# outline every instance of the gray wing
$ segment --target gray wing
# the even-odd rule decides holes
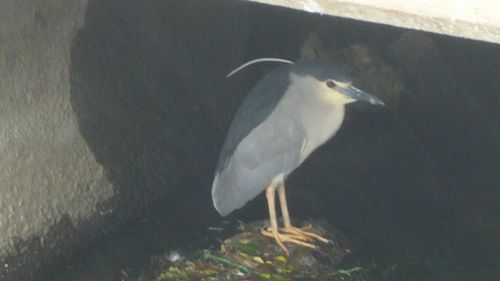
[[[264,190],[272,181],[277,176],[281,174],[285,176],[288,174],[300,164],[300,155],[305,139],[305,132],[299,123],[293,122],[284,116],[280,116],[273,119],[272,125],[270,122],[265,122],[255,129],[239,144],[223,169],[217,172],[212,188],[212,197],[214,205],[221,215],[225,216],[234,210],[240,208]]]
[[[239,143],[254,129],[262,123],[273,111],[281,99],[287,88],[289,83],[289,79],[290,65],[284,65],[275,69],[262,78],[258,84],[252,89],[240,106],[236,113],[228,132],[222,149],[220,155],[216,171],[217,173],[224,169]]]

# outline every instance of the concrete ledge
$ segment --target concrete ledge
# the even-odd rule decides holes
[[[413,29],[490,42],[500,43],[500,7],[500,2],[485,0],[474,1],[470,0],[462,0],[454,1],[446,0],[424,1],[409,1],[387,0],[372,1],[368,0],[249,0],[256,2],[287,7],[304,11],[343,17]]]

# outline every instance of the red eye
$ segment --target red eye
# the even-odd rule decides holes
[[[331,88],[335,88],[336,87],[336,83],[334,81],[330,80],[326,81],[326,83],[327,87]]]

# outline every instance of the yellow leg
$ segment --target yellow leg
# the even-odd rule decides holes
[[[279,238],[279,237],[276,212],[275,201],[275,188],[271,186],[269,186],[266,190],[266,196],[269,210],[271,229],[272,234],[276,241],[279,246],[288,254],[288,250],[287,249]]]
[[[284,182],[282,182],[278,188],[278,192],[280,204],[281,212],[282,212],[284,228],[286,229],[292,227],[290,218],[287,204],[286,197]]]
[[[329,240],[313,232],[308,231],[304,230],[312,227],[307,225],[305,228],[297,228],[292,226],[290,218],[286,199],[285,188],[284,182],[282,182],[278,188],[278,191],[283,220],[284,225],[283,232],[295,235],[297,239],[304,240],[311,240],[308,238],[312,238],[320,241],[324,243],[329,243]]]
[[[288,234],[283,234],[279,233],[278,228],[276,212],[275,201],[275,194],[276,188],[273,186],[269,186],[266,190],[266,196],[269,209],[270,220],[271,228],[271,232],[267,231],[262,231],[263,236],[274,238],[279,246],[284,250],[287,255],[289,255],[288,249],[284,246],[283,242],[288,242],[296,244],[302,246],[314,249],[316,248],[314,245],[303,241],[296,235],[292,233]]]

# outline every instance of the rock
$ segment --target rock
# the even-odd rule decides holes
[[[273,239],[262,236],[260,231],[268,228],[269,220],[240,225],[240,232],[222,242],[219,250],[207,249],[197,253],[190,258],[185,260],[169,262],[165,261],[161,266],[165,269],[158,271],[157,276],[151,279],[144,277],[138,279],[143,281],[148,280],[168,281],[173,280],[297,280],[365,280],[363,268],[357,266],[345,269],[340,266],[342,260],[352,252],[352,243],[341,233],[323,220],[304,221],[300,225],[311,225],[311,230],[331,240],[330,244],[318,244],[317,251],[287,243],[285,245],[290,252],[288,257]]]

